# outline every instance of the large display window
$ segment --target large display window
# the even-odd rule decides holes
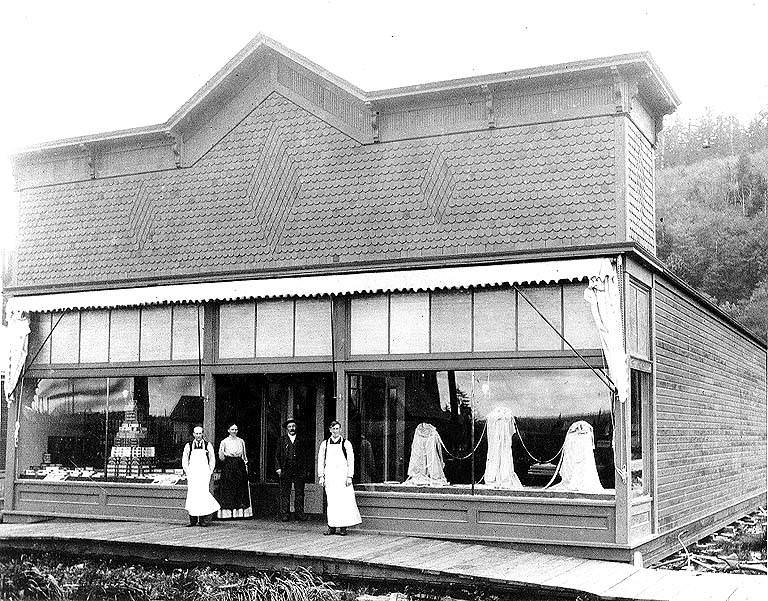
[[[27,380],[24,385],[19,433],[18,462],[20,478],[53,481],[110,481],[167,484],[178,484],[183,478],[180,459],[183,446],[190,437],[192,428],[203,421],[203,404],[199,392],[198,378],[194,376],[139,376],[115,378],[83,378]]]
[[[441,487],[513,490],[543,490],[588,493],[613,492],[614,478],[612,401],[609,389],[588,369],[528,369],[524,370],[368,372],[349,375],[349,435],[356,451],[356,483],[416,486],[429,490]]]

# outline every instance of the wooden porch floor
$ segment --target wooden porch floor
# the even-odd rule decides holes
[[[207,529],[170,524],[133,522],[77,521],[52,520],[31,524],[0,524],[0,549],[55,551],[81,556],[132,558],[160,563],[208,563],[224,567],[268,570],[304,567],[328,576],[469,587],[486,586],[518,593],[523,598],[592,596],[597,599],[614,600],[632,599],[651,600],[739,601],[764,598],[765,577],[721,574],[700,574],[637,568],[631,565],[518,550],[508,547],[409,537],[358,533],[351,529],[348,537],[322,536],[322,525],[316,522],[285,524],[273,521],[217,522]]]

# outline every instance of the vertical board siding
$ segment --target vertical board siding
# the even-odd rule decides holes
[[[599,82],[594,84],[567,89],[522,93],[506,93],[499,94],[494,103],[495,112],[500,122],[514,121],[522,119],[527,116],[540,115],[557,115],[576,108],[593,108],[598,109],[611,104],[611,90],[609,85]]]
[[[657,279],[656,296],[656,391],[658,515],[660,532],[665,532],[729,507],[748,497],[766,491],[766,351],[727,325],[722,320]]]
[[[387,141],[419,136],[441,134],[482,128],[487,126],[486,106],[484,98],[476,97],[442,105],[425,107],[421,106],[385,113],[380,116],[379,128],[381,139]]]
[[[278,82],[320,108],[333,115],[360,132],[365,131],[369,127],[368,116],[362,101],[354,99],[345,92],[321,78],[301,72],[280,60],[277,65],[277,78]]]
[[[651,252],[655,254],[656,250],[655,227],[655,199],[654,195],[655,177],[654,149],[631,120],[627,119],[627,134],[626,147],[627,167],[626,171],[627,233],[629,239],[638,243]]]

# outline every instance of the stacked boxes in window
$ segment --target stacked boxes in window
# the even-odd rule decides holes
[[[138,420],[134,400],[134,408],[125,412],[124,419],[117,432],[107,465],[107,477],[124,478],[148,475],[155,463],[155,446],[144,446],[140,444],[147,435],[147,428],[141,425]]]

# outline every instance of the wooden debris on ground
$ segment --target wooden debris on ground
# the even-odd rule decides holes
[[[757,511],[736,521],[696,543],[686,546],[673,555],[651,566],[658,569],[681,570],[704,572],[734,573],[760,575],[768,575],[768,568],[766,554],[766,526],[768,515],[766,508],[762,507]]]

